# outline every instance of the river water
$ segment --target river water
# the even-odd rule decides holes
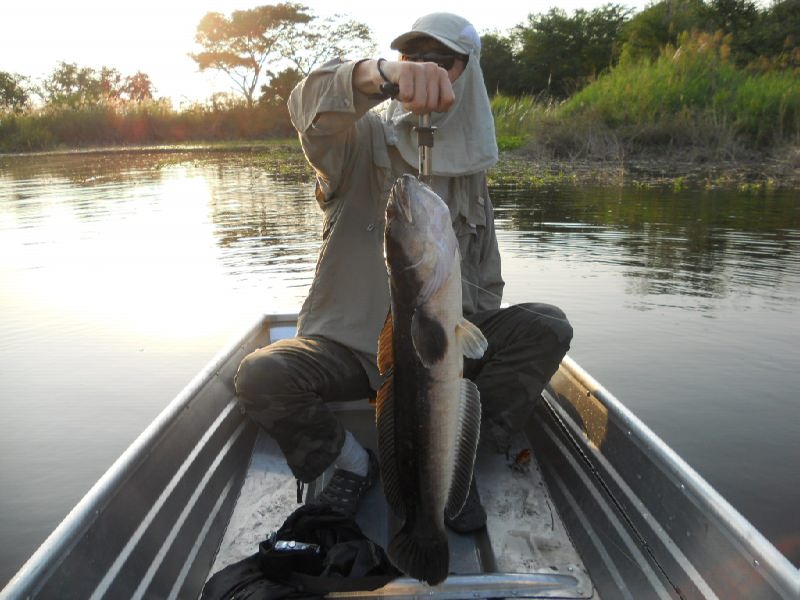
[[[0,540],[0,586],[5,583],[111,463],[217,351],[264,312],[297,312],[313,273],[322,225],[310,182],[273,177],[246,154],[107,154],[0,157]],[[795,563],[800,565],[800,434],[800,399],[800,197],[790,192],[745,193],[641,188],[587,188],[565,185],[539,188],[496,187],[492,190],[506,285],[504,302],[546,301],[564,308],[576,331],[570,355],[653,429]]]

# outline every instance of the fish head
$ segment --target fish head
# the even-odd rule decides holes
[[[390,276],[408,299],[416,297],[415,305],[423,304],[446,280],[452,267],[454,255],[458,250],[448,205],[429,187],[412,175],[403,175],[394,183],[386,209],[385,244],[385,259]]]

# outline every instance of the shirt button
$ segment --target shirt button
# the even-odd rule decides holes
[[[367,231],[372,231],[375,229],[375,225],[374,223],[370,223],[367,227]]]
[[[344,98],[342,102],[345,107],[346,105],[346,107],[350,105],[350,100],[348,98]]]
[[[479,196],[478,199],[478,204],[482,206],[484,206],[485,202],[485,199],[481,196]]]

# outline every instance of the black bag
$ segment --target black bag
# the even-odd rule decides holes
[[[276,598],[322,598],[327,592],[342,591],[372,590],[382,586],[401,574],[392,566],[382,548],[366,537],[353,519],[340,515],[325,505],[304,505],[289,516],[280,529],[259,545],[259,552],[212,575],[203,589],[201,600],[264,600]]]

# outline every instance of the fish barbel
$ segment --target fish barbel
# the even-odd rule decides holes
[[[378,368],[386,378],[377,396],[376,416],[381,474],[387,502],[403,524],[389,543],[388,554],[395,566],[408,575],[434,585],[446,579],[449,568],[449,551],[443,515],[454,517],[461,511],[469,490],[480,429],[480,398],[476,385],[463,377],[463,356],[480,359],[488,345],[478,327],[463,318],[460,256],[447,205],[431,188],[408,174],[395,181],[386,210],[385,251],[391,294],[391,309],[379,339]]]

